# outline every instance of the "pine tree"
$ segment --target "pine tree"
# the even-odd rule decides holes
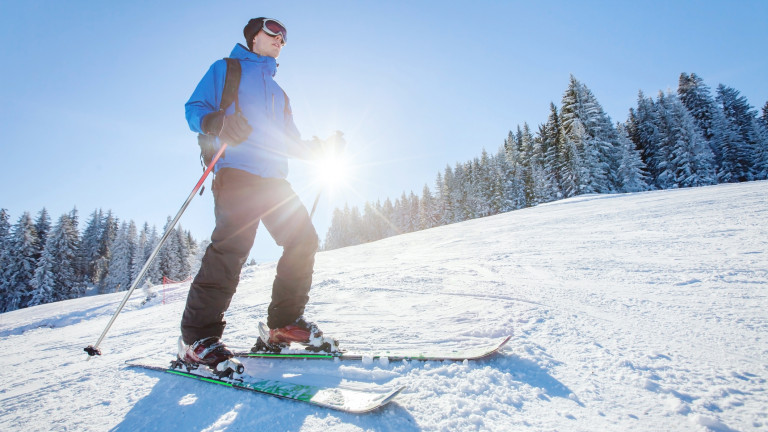
[[[147,272],[146,280],[149,280],[151,283],[158,284],[162,283],[162,279],[163,275],[160,266],[160,261],[159,256],[156,256],[149,265]],[[144,252],[144,259],[145,263],[149,259],[151,254],[158,245],[160,237],[155,226],[152,226],[152,228],[149,232],[148,238]]]
[[[619,138],[619,151],[618,155],[619,161],[619,166],[617,176],[620,180],[619,190],[622,192],[635,192],[644,191],[648,189],[645,167],[641,157],[640,152],[635,149],[635,145],[630,139],[627,131],[625,125],[617,124],[617,131]]]
[[[714,159],[716,175],[722,170],[722,158],[723,132],[722,127],[724,123],[721,121],[722,111],[717,105],[712,95],[709,87],[704,84],[703,80],[693,72],[690,76],[682,72],[679,80],[678,93],[681,101],[693,118],[696,125],[701,132],[703,137],[708,144]]]
[[[569,174],[569,160],[571,157],[570,153],[565,146],[566,140],[564,139],[563,130],[560,120],[560,116],[554,103],[550,103],[550,113],[546,123],[540,129],[540,133],[542,144],[542,148],[544,149],[543,162],[548,171],[548,176],[552,184],[552,189],[551,194],[554,199],[559,199],[565,196],[565,189],[574,190],[574,185],[573,177]]]
[[[672,130],[673,135],[672,139],[671,161],[675,171],[675,184],[679,187],[686,187],[710,185],[716,183],[716,168],[713,154],[701,131],[696,125],[694,119],[675,94],[668,94],[665,108],[669,115],[674,126]]]
[[[59,301],[79,296],[76,263],[76,255],[78,243],[78,232],[73,217],[74,213],[70,213],[61,216],[49,236],[35,272],[33,284],[34,291],[29,306]]]
[[[103,213],[100,209],[94,211],[91,215],[84,230],[77,252],[77,263],[78,275],[83,284],[90,287],[95,287],[99,281],[96,277],[97,273],[97,265],[101,243],[101,237],[103,229]]]
[[[11,226],[9,221],[10,217],[6,209],[0,209],[0,312],[5,310],[6,299],[9,297],[7,289],[8,283],[5,270],[8,268],[10,258]]]
[[[754,176],[753,169],[755,156],[759,138],[755,126],[756,114],[743,96],[736,90],[722,84],[718,86],[716,100],[725,117],[725,136],[722,149],[723,168],[721,174],[721,180],[727,182],[739,182],[752,180]]]
[[[178,261],[178,273],[174,276],[174,280],[182,281],[186,279],[190,276],[191,272],[190,264],[188,259],[190,254],[189,236],[180,225],[176,232],[177,236],[178,236],[176,257]]]
[[[423,224],[426,229],[436,227],[440,225],[441,212],[439,208],[437,199],[431,191],[429,187],[425,184],[422,191],[421,204],[420,210],[421,209]]]
[[[578,177],[579,181],[578,189],[580,193],[600,193],[611,192],[615,190],[617,181],[613,174],[616,170],[616,159],[615,155],[618,144],[618,135],[615,130],[612,122],[590,90],[571,75],[570,84],[563,97],[561,112],[561,119],[566,141],[570,140],[574,143],[579,154],[580,162]]]
[[[128,223],[122,222],[117,232],[117,236],[110,248],[110,257],[107,275],[104,280],[104,292],[116,292],[122,290],[127,290],[131,284],[131,264],[132,260],[131,251],[131,242]]]
[[[46,208],[44,208],[39,212],[35,222],[35,229],[37,233],[38,239],[38,247],[39,249],[35,259],[39,259],[45,246],[46,241],[51,227],[51,220]]]
[[[442,178],[442,185],[440,193],[441,206],[443,210],[441,222],[442,225],[452,224],[452,223],[456,222],[455,216],[457,205],[455,201],[455,193],[453,189],[455,183],[454,178],[453,170],[450,165],[446,165],[444,176]]]
[[[636,109],[631,108],[628,120],[626,124],[626,130],[627,134],[635,146],[635,148],[639,153],[645,168],[646,177],[649,187],[656,188],[657,184],[656,180],[659,176],[661,168],[658,164],[658,159],[657,154],[659,150],[660,134],[658,128],[658,113],[652,99],[645,97],[641,90],[638,94],[638,100]]]
[[[768,179],[768,103],[766,103],[762,110],[762,115],[756,122],[756,127],[759,137],[756,151],[755,164],[755,180],[764,180]]]
[[[714,99],[711,95],[710,88],[694,73],[690,74],[682,73],[679,79],[679,84],[677,92],[681,102],[686,108],[693,118],[697,126],[702,133],[704,139],[709,142],[714,135],[713,124],[716,108]],[[713,149],[714,154],[717,149]]]
[[[177,233],[175,228],[173,228],[167,238],[165,242],[161,248],[157,258],[159,262],[160,271],[163,277],[173,280],[176,280],[180,272],[178,253],[180,247]],[[163,229],[166,233],[172,221],[170,216],[169,216]]]
[[[6,283],[4,303],[4,311],[10,311],[26,307],[32,297],[34,273],[37,266],[35,256],[38,252],[38,237],[29,212],[24,212],[13,228],[9,244],[10,255],[7,263],[7,267],[3,269]]]
[[[331,250],[343,247],[344,241],[344,236],[343,229],[344,225],[343,218],[343,212],[339,209],[335,207],[330,226],[326,234],[324,245],[324,250]]]
[[[525,194],[525,168],[523,164],[523,158],[520,151],[519,137],[523,133],[518,125],[517,134],[510,131],[504,145],[504,150],[508,168],[505,177],[505,182],[504,193],[507,198],[508,205],[511,210],[523,208],[527,206]]]
[[[98,284],[100,292],[110,292],[105,282],[109,271],[109,265],[112,255],[112,248],[117,236],[119,225],[118,219],[114,217],[110,209],[103,221],[99,241],[98,257],[96,260],[93,278]]]
[[[185,266],[185,273],[187,276],[183,279],[185,280],[193,275],[194,271],[198,269],[200,265],[200,261],[197,261],[198,251],[198,244],[192,235],[190,231],[185,231],[185,243],[186,247]]]

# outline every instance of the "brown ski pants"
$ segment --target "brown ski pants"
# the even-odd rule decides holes
[[[318,245],[318,238],[307,211],[287,181],[283,179],[263,178],[238,169],[223,168],[216,175],[213,185],[216,225],[198,273],[191,285],[181,323],[182,338],[187,345],[210,336],[222,337],[226,322],[223,317],[236,291],[241,270],[251,250],[259,223],[262,222],[278,245],[283,246],[283,253],[278,262],[268,313],[267,325],[271,328],[285,327],[302,315],[309,298],[315,255]]]

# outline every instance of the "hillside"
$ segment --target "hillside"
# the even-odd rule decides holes
[[[342,339],[344,347],[367,350],[412,347],[467,347],[512,333],[514,338],[500,356],[478,362],[363,362],[247,360],[249,373],[290,374],[298,380],[324,375],[338,380],[407,385],[407,389],[388,407],[368,415],[348,415],[259,395],[244,393],[157,373],[125,369],[124,361],[160,352],[174,353],[188,283],[157,288],[159,295],[142,306],[143,295],[137,291],[102,345],[104,356],[87,361],[82,348],[95,342],[124,293],[71,300],[0,314],[0,408],[0,430],[159,430],[297,430],[314,431],[398,430],[708,430],[721,431],[768,429],[768,182],[755,182],[633,194],[585,196],[318,254],[308,317],[320,323],[325,332]],[[224,338],[231,346],[245,348],[254,342],[256,322],[265,319],[275,264],[247,267],[227,318],[229,325]]]

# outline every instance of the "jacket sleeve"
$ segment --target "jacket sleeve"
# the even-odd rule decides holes
[[[302,140],[300,133],[297,128],[294,121],[289,99],[286,95],[285,100],[286,107],[284,120],[285,122],[286,146],[290,157],[298,159],[315,159],[321,157],[321,149],[322,143],[316,136],[311,140]]]
[[[206,115],[219,109],[226,73],[226,64],[224,60],[217,60],[209,69],[198,84],[185,106],[186,119],[191,130],[200,133],[204,133],[202,129],[202,118]]]

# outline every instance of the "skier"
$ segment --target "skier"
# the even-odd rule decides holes
[[[183,363],[214,367],[234,355],[221,340],[226,323],[223,318],[237,287],[241,269],[250,252],[259,223],[263,223],[277,244],[283,247],[283,253],[278,262],[268,311],[269,345],[284,345],[293,342],[307,343],[323,335],[317,326],[302,316],[308,302],[318,238],[307,211],[287,181],[287,158],[310,158],[318,156],[325,146],[344,145],[340,132],[324,142],[317,139],[302,141],[293,120],[288,98],[273,78],[278,67],[276,60],[287,40],[286,27],[277,20],[262,17],[249,20],[243,31],[247,47],[237,43],[229,57],[239,60],[242,70],[237,99],[240,107],[231,106],[225,111],[219,109],[225,80],[227,63],[223,60],[216,61],[204,76],[185,105],[187,122],[193,131],[216,137],[229,146],[215,166],[212,190],[214,195],[216,224],[199,270],[191,285],[181,323],[179,358]]]

